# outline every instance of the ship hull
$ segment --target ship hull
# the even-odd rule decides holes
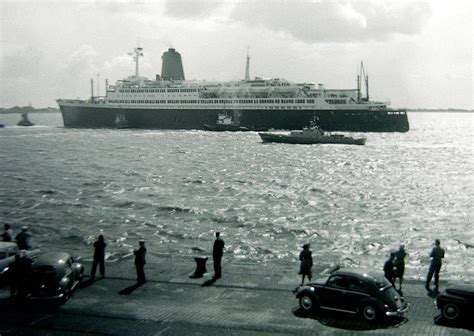
[[[300,129],[316,118],[320,127],[328,131],[377,132],[407,132],[409,128],[407,114],[403,111],[335,110],[321,110],[303,109],[299,110],[285,109],[245,109],[240,111],[240,126],[252,129],[276,129],[289,130]],[[214,125],[219,114],[236,112],[236,110],[212,109],[189,109],[181,108],[177,109],[155,108],[129,108],[111,107],[100,104],[69,105],[60,103],[64,126],[74,128],[117,128],[115,120],[117,115],[121,114],[126,118],[129,128],[150,129],[191,129],[204,130],[206,125]]]

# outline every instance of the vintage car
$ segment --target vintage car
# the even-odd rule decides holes
[[[438,309],[440,309],[442,317],[448,321],[457,321],[469,316],[471,317],[474,310],[474,285],[469,285],[460,285],[449,287],[442,293],[438,295],[435,302]]]
[[[382,273],[375,272],[359,268],[343,268],[336,271],[324,278],[300,287],[296,291],[296,298],[299,299],[300,308],[307,312],[319,309],[350,313],[351,314],[360,314],[366,321],[372,321],[390,316],[402,316],[408,311],[409,306],[383,275]]]
[[[15,261],[15,256],[22,252],[18,248],[17,244],[13,242],[3,242],[3,240],[0,244],[0,283],[5,284],[6,282],[6,274],[7,274],[11,264]],[[25,254],[33,258],[35,258],[40,252],[39,248],[34,250],[23,250]]]
[[[40,255],[35,261],[32,266],[31,275],[26,290],[26,299],[40,299],[57,300],[63,303],[67,301],[82,280],[84,271],[84,266],[73,258],[70,254],[63,252],[49,252]]]

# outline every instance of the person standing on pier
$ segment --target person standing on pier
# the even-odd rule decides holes
[[[94,255],[92,267],[91,272],[91,279],[95,279],[96,270],[98,265],[99,265],[99,269],[102,279],[105,275],[105,248],[107,245],[105,242],[104,237],[103,235],[99,235],[97,241],[94,242]]]
[[[12,231],[10,227],[10,224],[6,223],[4,225],[4,232],[2,234],[2,240],[5,242],[11,242],[12,240]]]
[[[136,250],[134,250],[135,260],[135,264],[137,275],[137,285],[141,285],[146,283],[145,273],[144,272],[144,267],[146,263],[146,258],[145,260],[146,252],[145,241],[140,239],[139,244],[139,248]]]
[[[302,279],[301,286],[305,285],[304,284],[305,276],[308,276],[309,281],[311,281],[312,277],[312,267],[313,265],[312,252],[310,249],[310,244],[308,243],[304,245],[303,246],[303,250],[300,252],[299,259],[301,261],[299,274],[302,275]]]
[[[400,245],[399,250],[395,252],[395,256],[394,263],[396,270],[396,275],[399,279],[399,290],[403,289],[402,288],[402,285],[405,267],[405,258],[407,254],[405,250],[405,246],[403,245],[404,244]]]
[[[445,250],[440,247],[440,239],[435,239],[435,245],[430,254],[431,261],[429,269],[427,276],[425,287],[428,292],[431,292],[430,285],[431,280],[434,274],[434,292],[438,292],[439,278],[439,274],[442,264],[442,260],[445,254]]]
[[[213,248],[213,252],[214,274],[214,279],[218,279],[222,277],[221,270],[221,262],[223,254],[224,247],[225,245],[224,241],[220,236],[220,232],[216,232],[215,234],[216,238],[214,242]]]
[[[27,226],[23,226],[21,232],[16,236],[16,240],[18,247],[18,249],[23,250],[30,250],[32,246],[31,245],[31,234]]]
[[[390,254],[389,258],[385,263],[383,269],[385,278],[395,287],[394,280],[395,282],[395,265],[394,267],[395,252],[390,252]]]

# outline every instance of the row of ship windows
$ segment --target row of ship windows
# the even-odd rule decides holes
[[[215,104],[252,104],[256,103],[265,104],[291,104],[295,103],[298,104],[305,103],[314,104],[315,100],[313,99],[253,99],[229,100],[216,99],[204,100],[123,100],[109,99],[108,101],[111,103],[122,103],[155,104]]]
[[[119,89],[118,91],[122,93],[174,93],[193,92],[198,92],[198,89],[184,89],[168,88],[166,89]],[[334,94],[328,94],[329,97],[338,97],[338,95]],[[339,96],[344,98],[348,96],[347,95],[343,94]]]
[[[348,102],[344,99],[326,99],[325,101],[330,104],[345,104]]]
[[[173,89],[167,88],[169,89],[119,89],[119,92],[128,93],[155,93],[157,92],[162,93],[169,92],[167,93],[178,92],[196,92],[199,90],[195,89]]]

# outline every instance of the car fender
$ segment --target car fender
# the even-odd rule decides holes
[[[315,298],[319,300],[319,297],[315,288],[311,286],[304,286],[299,288],[296,294],[296,298],[300,298],[304,295],[308,295],[308,294]]]
[[[440,305],[452,302],[454,303],[463,304],[467,303],[467,301],[465,298],[458,296],[445,293],[438,295],[437,299],[436,297],[436,302],[439,306]]]
[[[381,310],[386,310],[386,309],[383,303],[379,300],[376,298],[371,297],[367,297],[360,300],[358,309],[361,309],[361,307],[367,304],[371,304],[375,308]]]
[[[69,277],[66,276],[62,278],[59,283],[59,287],[63,289],[64,290],[68,290],[70,285],[71,281]]]

